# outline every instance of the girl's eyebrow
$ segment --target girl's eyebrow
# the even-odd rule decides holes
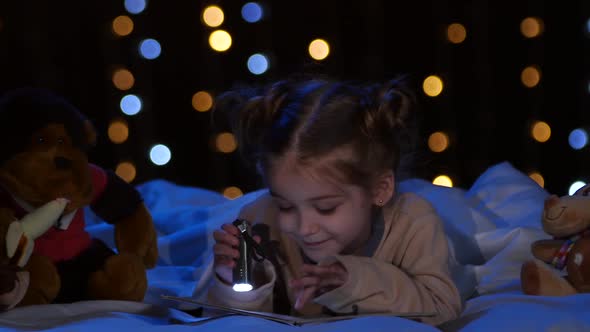
[[[340,198],[343,196],[339,194],[326,194],[328,195],[323,195],[317,196],[307,199],[307,201],[317,201],[327,199]],[[276,198],[282,199],[287,201],[289,201],[277,193],[272,191],[273,190],[269,190],[270,195]]]

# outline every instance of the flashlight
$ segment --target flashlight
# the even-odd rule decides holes
[[[238,238],[239,240],[238,250],[241,256],[236,260],[236,265],[233,270],[233,289],[237,292],[246,292],[252,290],[253,288],[251,281],[251,270],[250,247],[246,240],[246,236],[249,236],[248,231],[248,222],[243,219],[237,219],[233,224],[238,228],[239,232]]]
[[[233,289],[237,292],[246,292],[253,289],[252,274],[252,259],[261,262],[266,258],[263,248],[249,235],[248,228],[249,224],[247,220],[242,219],[238,219],[233,222],[233,225],[237,227],[239,231],[238,237],[239,241],[238,249],[240,256],[236,261],[236,265],[233,270]]]

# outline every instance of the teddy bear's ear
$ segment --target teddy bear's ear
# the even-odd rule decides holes
[[[84,131],[86,138],[86,145],[89,147],[94,146],[96,143],[97,137],[97,133],[93,125],[88,119],[84,120]]]

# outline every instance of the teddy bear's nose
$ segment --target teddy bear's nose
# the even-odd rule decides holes
[[[56,157],[54,158],[54,162],[55,164],[57,169],[68,169],[71,167],[72,161],[69,159],[62,157]]]

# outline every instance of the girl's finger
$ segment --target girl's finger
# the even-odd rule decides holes
[[[238,246],[239,244],[239,240],[234,236],[228,233],[223,231],[215,230],[213,233],[213,237],[216,242],[220,243],[224,243],[233,246]]]
[[[215,255],[228,256],[226,257],[238,259],[240,255],[239,251],[229,246],[222,244],[215,243],[213,247],[213,251]]]
[[[316,293],[317,287],[313,286],[312,287],[308,287],[303,289],[299,294],[299,295],[296,299],[295,304],[294,306],[296,310],[301,310],[307,302],[308,302],[313,298],[315,293]]]
[[[222,255],[214,255],[215,265],[219,266],[220,265],[226,266],[230,268],[233,268],[235,265],[235,261],[232,259],[226,256]]]
[[[239,229],[238,231],[237,227],[232,224],[223,224],[221,228],[228,233],[232,235],[237,236],[239,233]]]
[[[289,287],[297,289],[298,288],[303,288],[315,286],[319,285],[320,281],[320,278],[316,276],[307,276],[300,278],[291,280]]]

